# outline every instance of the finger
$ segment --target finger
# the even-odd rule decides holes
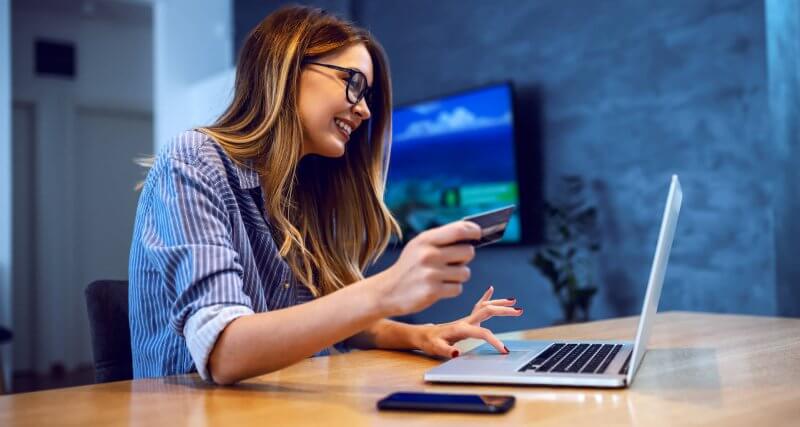
[[[419,236],[427,242],[436,246],[445,246],[460,242],[480,239],[481,235],[480,227],[474,223],[466,221],[457,221],[446,225],[429,230]]]
[[[463,287],[461,284],[447,283],[442,283],[438,288],[438,292],[439,298],[450,298],[458,296],[463,292]]]
[[[483,295],[479,300],[476,305],[477,306],[482,304],[480,303],[484,303],[488,301],[490,301],[489,300],[493,294],[494,290],[493,286],[490,285]]]
[[[437,272],[435,277],[439,279],[441,282],[450,283],[456,283],[460,284],[468,281],[471,275],[470,268],[464,265],[459,266],[448,266],[440,268]]]
[[[463,332],[469,337],[483,339],[501,353],[506,354],[508,353],[507,349],[503,343],[488,329],[467,324],[462,324]]]
[[[445,357],[449,357],[454,358],[459,356],[460,352],[457,347],[454,346],[445,340],[441,338],[435,340],[432,344],[432,349],[433,355]]]
[[[474,246],[467,244],[455,244],[449,246],[441,247],[440,252],[441,256],[445,263],[450,265],[457,264],[466,264],[473,260],[475,255],[475,250]]]
[[[492,285],[490,285],[482,296],[476,303],[473,308],[473,313],[475,312],[487,304],[492,295],[494,291],[494,289]]]
[[[513,306],[517,302],[516,298],[511,298],[499,299],[487,301],[483,303],[483,306],[487,306],[491,305],[494,306]]]
[[[469,317],[468,321],[471,323],[479,323],[496,316],[501,317],[517,317],[522,315],[524,311],[522,308],[514,307],[493,306],[489,305],[490,306],[485,306],[471,315]]]

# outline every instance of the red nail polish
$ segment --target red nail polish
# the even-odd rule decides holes
[[[458,350],[454,350],[451,355],[452,358],[455,358],[459,356],[459,354],[460,354]]]
[[[506,353],[510,353],[509,349],[505,346],[504,345],[504,349]]]

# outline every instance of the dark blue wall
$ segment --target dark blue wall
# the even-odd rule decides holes
[[[640,0],[478,1],[412,1],[397,2],[369,1],[316,2],[354,19],[372,31],[386,48],[392,65],[395,100],[401,103],[511,78],[521,88],[536,88],[541,95],[543,116],[544,192],[552,195],[555,180],[565,174],[579,174],[590,180],[595,191],[603,234],[603,249],[596,263],[600,289],[591,313],[594,319],[638,313],[643,297],[671,173],[679,174],[686,194],[664,288],[661,309],[764,314],[776,314],[776,207],[786,192],[778,183],[776,144],[770,132],[764,3],[756,0],[675,0],[667,2],[644,2]],[[491,321],[488,325],[498,330],[526,328],[551,323],[561,316],[548,284],[528,263],[534,248],[488,248],[479,251],[464,297],[440,303],[415,317],[416,321],[444,321],[465,314],[488,284],[494,284],[500,296],[515,295],[526,310],[524,319]],[[237,0],[237,16],[253,2]],[[389,253],[380,266],[387,265],[397,253]]]

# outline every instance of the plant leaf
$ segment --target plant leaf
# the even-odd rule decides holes
[[[595,207],[587,207],[577,213],[575,217],[575,221],[586,227],[590,227],[595,224],[597,216],[597,211]]]
[[[571,231],[568,226],[562,224],[559,228],[559,232],[561,235],[565,240],[569,240],[571,237]]]
[[[550,259],[548,259],[540,253],[537,253],[535,257],[533,258],[532,263],[540,272],[544,276],[552,283],[557,290],[558,277],[559,275],[555,265]]]
[[[568,259],[572,259],[575,255],[577,252],[576,248],[574,247],[570,247],[567,252],[567,257]]]
[[[564,257],[562,253],[553,248],[548,248],[545,252],[552,258],[559,259],[563,259]]]

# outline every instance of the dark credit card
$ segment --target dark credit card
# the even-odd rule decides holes
[[[473,222],[480,226],[482,231],[480,240],[468,242],[476,247],[484,246],[501,240],[506,229],[511,216],[515,209],[514,205],[508,206],[465,217],[462,220]]]

